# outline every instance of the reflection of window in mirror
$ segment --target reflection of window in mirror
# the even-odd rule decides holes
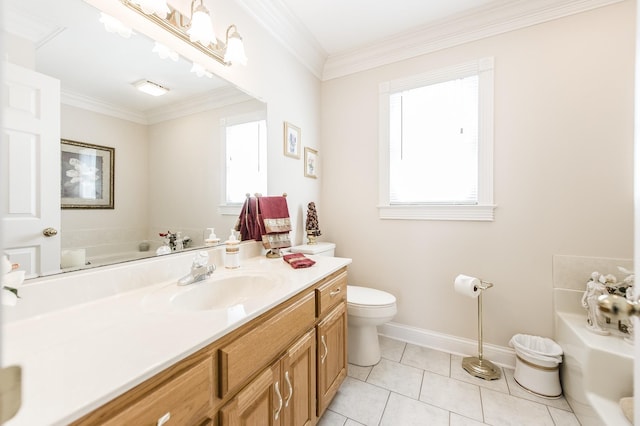
[[[249,114],[224,119],[222,124],[223,132],[223,144],[225,151],[226,172],[223,199],[225,205],[242,204],[246,198],[247,193],[267,193],[267,142],[266,121],[263,114]]]

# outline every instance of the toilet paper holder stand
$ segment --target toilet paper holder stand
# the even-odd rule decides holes
[[[500,369],[490,361],[483,358],[483,345],[482,302],[483,292],[492,287],[493,287],[493,283],[480,280],[480,285],[477,286],[480,292],[477,298],[478,302],[478,355],[473,357],[463,357],[462,364],[463,369],[473,376],[486,380],[495,380],[501,377]]]

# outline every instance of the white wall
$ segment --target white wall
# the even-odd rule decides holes
[[[476,302],[453,292],[452,281],[458,273],[473,275],[495,283],[484,299],[485,341],[504,346],[516,332],[552,336],[552,254],[632,258],[633,246],[632,228],[634,1],[621,3],[325,82],[322,86],[322,196],[318,207],[323,239],[337,242],[337,255],[354,258],[350,270],[350,283],[388,290],[397,296],[399,312],[394,322],[441,333],[475,339],[477,327]],[[378,83],[486,56],[495,56],[495,155],[494,159],[496,216],[494,222],[414,221],[380,220],[377,215]]]

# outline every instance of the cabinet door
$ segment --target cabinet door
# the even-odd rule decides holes
[[[327,315],[317,326],[317,337],[318,341],[317,348],[318,357],[317,364],[317,373],[318,395],[317,414],[319,418],[327,407],[337,391],[340,385],[346,376],[347,370],[347,355],[346,351],[347,323],[346,304],[343,302]]]
[[[282,414],[284,402],[282,395],[282,385],[280,381],[280,360],[265,370],[255,379],[251,382],[220,410],[220,426],[281,426]]]
[[[284,400],[283,415],[283,425],[290,426],[309,426],[315,424],[316,411],[315,407],[316,403],[316,368],[315,364],[316,360],[315,329],[312,329],[294,344],[287,352],[282,361],[282,391]]]

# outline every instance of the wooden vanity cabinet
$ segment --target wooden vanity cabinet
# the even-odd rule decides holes
[[[71,425],[236,426],[242,425],[261,426],[313,426],[326,409],[346,375],[346,268],[343,268],[237,329],[122,395],[76,421]]]
[[[213,425],[212,405],[213,399],[214,363],[212,357],[205,357],[202,361],[175,374],[170,370],[166,372],[170,378],[160,385],[154,385],[152,379],[72,424],[75,425],[93,425],[114,426],[129,425],[144,426],[181,425]]]
[[[220,409],[220,426],[248,425],[283,426],[309,426],[316,423],[315,396],[315,332],[313,328],[289,348],[284,356],[265,370],[255,379],[241,390],[231,401]]]
[[[317,416],[320,417],[324,412],[337,392],[339,387],[347,375],[347,320],[346,303],[339,303],[317,326],[317,337],[318,341],[317,348],[318,353],[317,358],[317,386],[318,390],[317,401]]]
[[[280,387],[280,362],[276,362],[265,370],[255,379],[238,393],[232,400],[222,407],[219,413],[220,425],[225,426],[255,425],[276,426],[281,426],[281,420],[279,415],[281,411],[282,395]]]

